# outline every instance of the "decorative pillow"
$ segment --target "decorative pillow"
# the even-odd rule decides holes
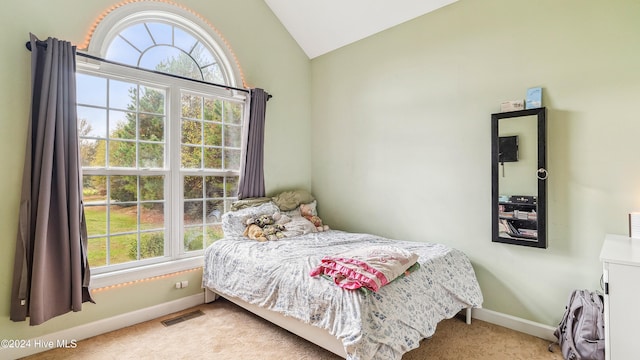
[[[238,200],[233,203],[230,210],[235,211],[240,210],[246,208],[260,205],[271,201],[271,198],[265,197],[258,197],[254,198],[250,198]]]
[[[306,190],[300,189],[299,190],[285,191],[277,195],[272,198],[273,202],[283,211],[288,211],[293,210],[302,204],[310,203],[316,199]]]
[[[272,202],[268,202],[259,205],[225,213],[222,217],[222,227],[225,237],[242,237],[247,225],[246,222],[248,218],[255,218],[264,215],[272,215],[279,212],[279,208]]]

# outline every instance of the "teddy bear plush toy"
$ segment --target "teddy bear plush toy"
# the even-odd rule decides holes
[[[263,242],[268,240],[264,233],[262,228],[255,224],[251,223],[252,224],[248,224],[244,231],[243,236],[256,240],[260,242]]]
[[[284,224],[288,218],[284,215],[278,213],[273,215],[263,215],[253,218],[247,219],[246,224],[247,226],[244,231],[243,235],[247,237],[258,241],[277,240],[282,238],[285,236],[283,232],[285,229]]]
[[[300,204],[300,212],[302,216],[308,220],[315,226],[317,231],[324,231],[329,230],[329,226],[323,224],[322,219],[317,215],[316,206],[316,201],[308,204]]]

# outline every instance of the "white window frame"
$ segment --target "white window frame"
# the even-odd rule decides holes
[[[245,130],[249,116],[250,96],[245,92],[217,87],[198,82],[156,74],[149,72],[97,61],[77,56],[77,71],[84,74],[112,78],[117,80],[130,81],[166,90],[165,170],[135,170],[136,175],[149,175],[157,173],[167,174],[165,185],[165,236],[169,238],[165,243],[165,257],[141,260],[105,267],[96,271],[92,268],[91,288],[98,288],[195,268],[203,266],[202,251],[197,251],[186,253],[182,251],[183,245],[183,176],[190,174],[221,176],[220,172],[212,173],[206,170],[182,170],[180,165],[181,129],[181,109],[180,98],[183,91],[217,97],[223,100],[244,103],[244,116],[241,123]],[[190,30],[197,35],[200,41],[211,47],[217,55],[230,87],[242,87],[237,84],[241,78],[240,69],[228,60],[235,58],[230,50],[219,45],[227,43],[214,31],[207,31],[210,25],[191,12],[165,3],[149,2],[129,3],[114,10],[98,24],[91,40],[88,53],[103,58],[111,39],[123,29],[133,24],[145,21],[161,21]],[[103,175],[98,172],[85,170],[84,175]],[[232,172],[227,175],[239,175],[239,171]]]

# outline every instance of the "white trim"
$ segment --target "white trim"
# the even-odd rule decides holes
[[[553,333],[555,328],[550,326],[535,322],[529,320],[498,312],[482,308],[474,308],[472,311],[472,318],[484,321],[520,332],[551,341],[555,341],[557,340]]]
[[[173,313],[193,307],[204,303],[204,291],[197,294],[138,310],[70,328],[41,336],[28,340],[31,346],[25,348],[19,349],[0,348],[0,358],[15,359],[50,350],[55,347],[58,342],[66,340],[68,345],[72,346],[78,341],[151,320]],[[35,346],[36,342],[39,344],[55,344],[52,346]]]
[[[193,257],[156,264],[131,268],[118,271],[114,271],[102,274],[91,275],[90,287],[93,289],[140,280],[168,274],[176,272],[188,270],[200,267],[203,267],[203,256]]]

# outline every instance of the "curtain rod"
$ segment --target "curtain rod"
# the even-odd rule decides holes
[[[115,65],[143,71],[165,76],[167,76],[189,81],[191,81],[222,88],[229,90],[235,90],[250,93],[249,89],[235,87],[214,83],[208,82],[201,80],[189,78],[178,75],[138,67],[109,60],[98,57],[85,53],[76,51],[76,55],[90,59]],[[36,41],[36,46],[42,46],[46,48],[48,42],[44,41]],[[26,44],[26,48],[30,51],[32,50],[31,43],[29,40]],[[267,93],[267,100],[273,97],[272,95]]]

